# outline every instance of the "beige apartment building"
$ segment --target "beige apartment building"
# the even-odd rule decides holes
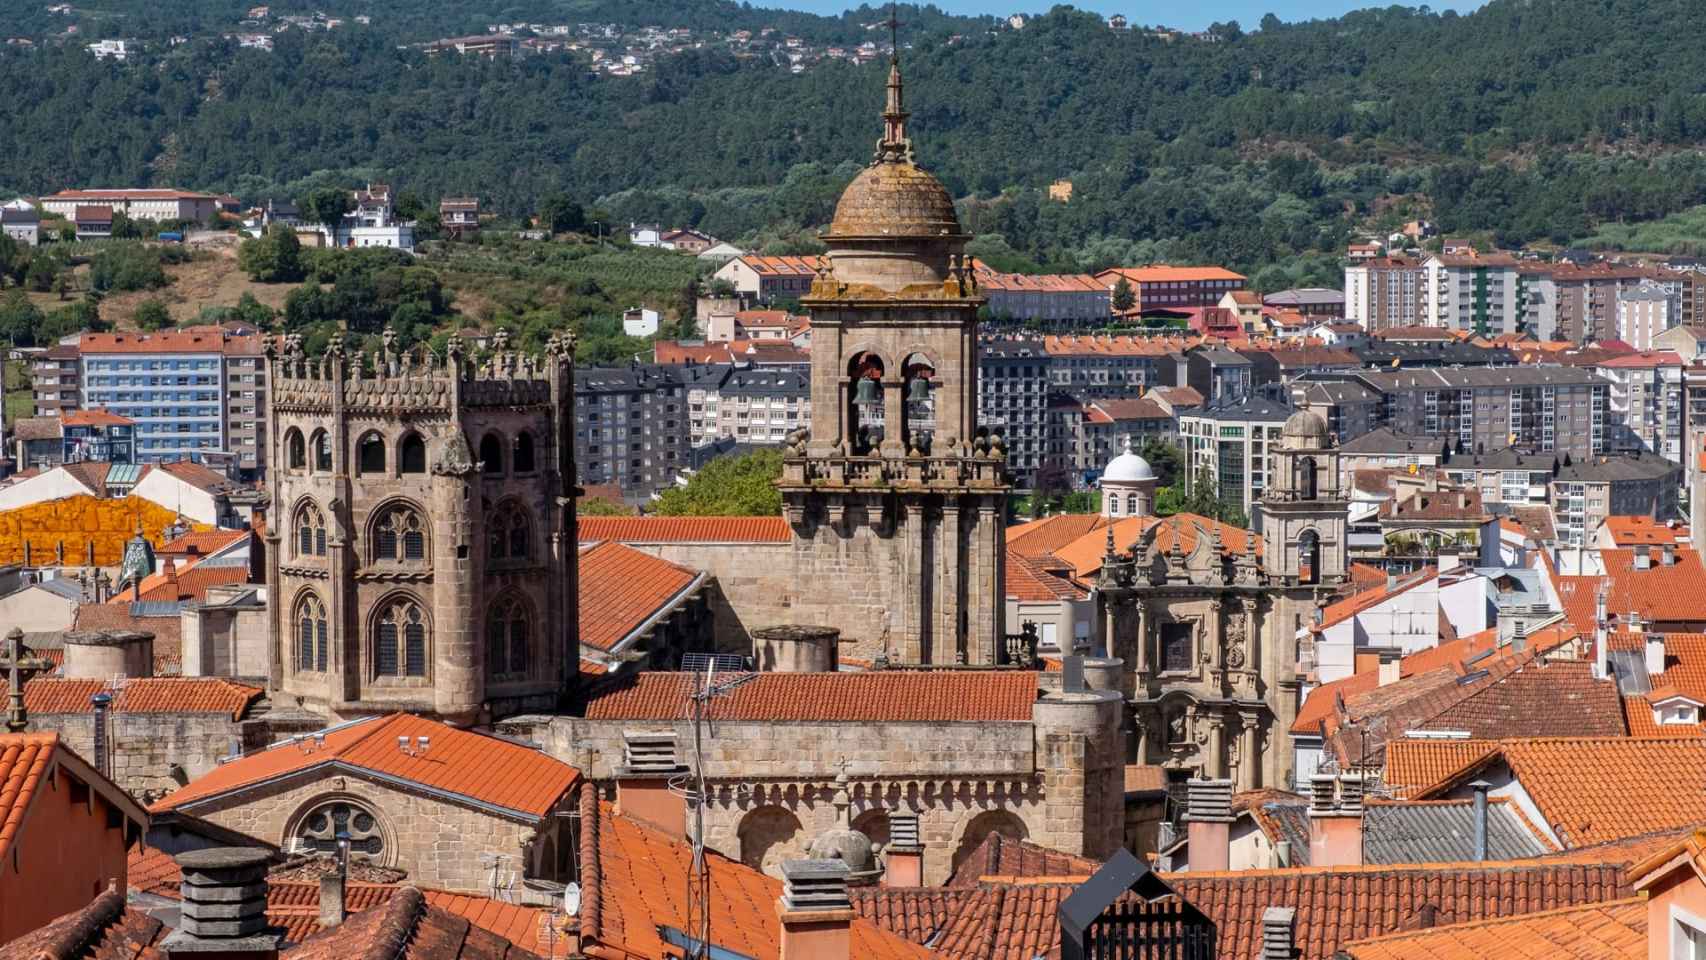
[[[217,210],[217,198],[211,195],[168,189],[88,189],[84,190],[66,190],[41,198],[40,204],[44,212],[68,219],[74,218],[78,207],[105,206],[134,220],[173,221],[205,221]]]
[[[1345,269],[1344,314],[1347,321],[1354,322],[1370,333],[1376,333],[1390,328],[1420,325],[1426,321],[1426,271],[1420,262],[1397,257],[1366,260],[1350,263]]]

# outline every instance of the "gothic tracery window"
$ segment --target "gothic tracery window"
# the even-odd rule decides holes
[[[296,553],[298,557],[325,556],[327,552],[327,537],[324,517],[317,505],[309,502],[299,507],[295,526],[297,531]]]
[[[424,612],[419,602],[410,597],[401,597],[392,601],[380,610],[377,617],[374,641],[374,657],[375,673],[379,676],[406,677],[425,677],[428,647],[428,630]]]
[[[377,819],[373,813],[356,803],[342,798],[323,803],[309,811],[298,824],[295,833],[299,846],[309,848],[320,853],[337,853],[340,833],[348,837],[351,855],[361,855],[371,859],[378,859],[384,851],[385,844]]]
[[[420,513],[410,506],[400,504],[388,508],[374,526],[374,562],[384,563],[399,562],[417,562],[426,560],[426,538],[425,525]]]
[[[295,620],[296,626],[298,654],[298,670],[323,672],[327,669],[328,655],[328,626],[325,607],[317,595],[309,593],[299,601]]]
[[[500,505],[487,523],[488,560],[527,560],[530,555],[530,524],[526,510],[518,504],[511,501]]]
[[[528,643],[531,615],[525,600],[518,595],[512,594],[501,598],[493,604],[487,623],[488,673],[494,677],[505,675],[517,677],[526,675],[529,667],[529,650]]]

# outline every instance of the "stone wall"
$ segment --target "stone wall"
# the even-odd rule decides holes
[[[270,742],[266,725],[251,721],[234,721],[228,713],[137,713],[120,712],[108,714],[111,779],[137,797],[155,798],[211,771],[239,745],[246,751]],[[29,718],[32,731],[57,731],[69,747],[91,764],[95,763],[93,713],[42,714],[32,713]],[[173,778],[172,764],[182,767],[183,779]]]
[[[523,873],[523,857],[543,856],[544,847],[558,848],[555,835],[545,838],[548,842],[533,844],[534,826],[412,792],[380,785],[359,777],[312,772],[249,790],[238,796],[190,805],[182,811],[278,845],[287,847],[299,820],[316,806],[340,799],[364,809],[375,817],[384,848],[373,860],[408,872],[409,881],[423,887],[490,895],[492,866],[481,862],[482,855],[500,855],[510,858],[504,868],[519,881]],[[554,832],[567,820],[548,816],[545,821]]]

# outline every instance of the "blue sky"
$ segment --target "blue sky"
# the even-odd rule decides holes
[[[1136,23],[1160,23],[1183,29],[1200,29],[1213,22],[1236,20],[1246,29],[1253,29],[1266,13],[1272,12],[1286,21],[1331,17],[1362,7],[1389,5],[1349,0],[1216,0],[1212,2],[1180,3],[1157,2],[1153,0],[1073,0],[1072,6],[1105,14],[1122,13]],[[949,12],[960,14],[1007,14],[1015,12],[1041,12],[1054,5],[1053,0],[926,0]],[[754,6],[776,6],[826,14],[837,14],[860,3],[844,0],[751,0]],[[1428,5],[1437,10],[1453,9],[1465,12],[1481,6],[1480,0],[1436,0]]]

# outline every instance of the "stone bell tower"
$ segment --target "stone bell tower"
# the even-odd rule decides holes
[[[909,663],[1003,663],[1005,444],[999,433],[977,426],[978,310],[982,303],[952,199],[938,180],[914,162],[898,64],[891,62],[883,130],[873,161],[847,186],[824,239],[830,249],[803,304],[813,312],[812,423],[791,437],[780,484],[805,590],[790,603],[800,618],[839,625],[852,653]]]
[[[1347,574],[1346,547],[1348,500],[1341,488],[1337,451],[1322,417],[1308,410],[1299,410],[1285,422],[1278,447],[1274,450],[1271,477],[1261,502],[1261,532],[1265,545],[1264,570],[1272,579],[1290,586],[1341,583]]]

